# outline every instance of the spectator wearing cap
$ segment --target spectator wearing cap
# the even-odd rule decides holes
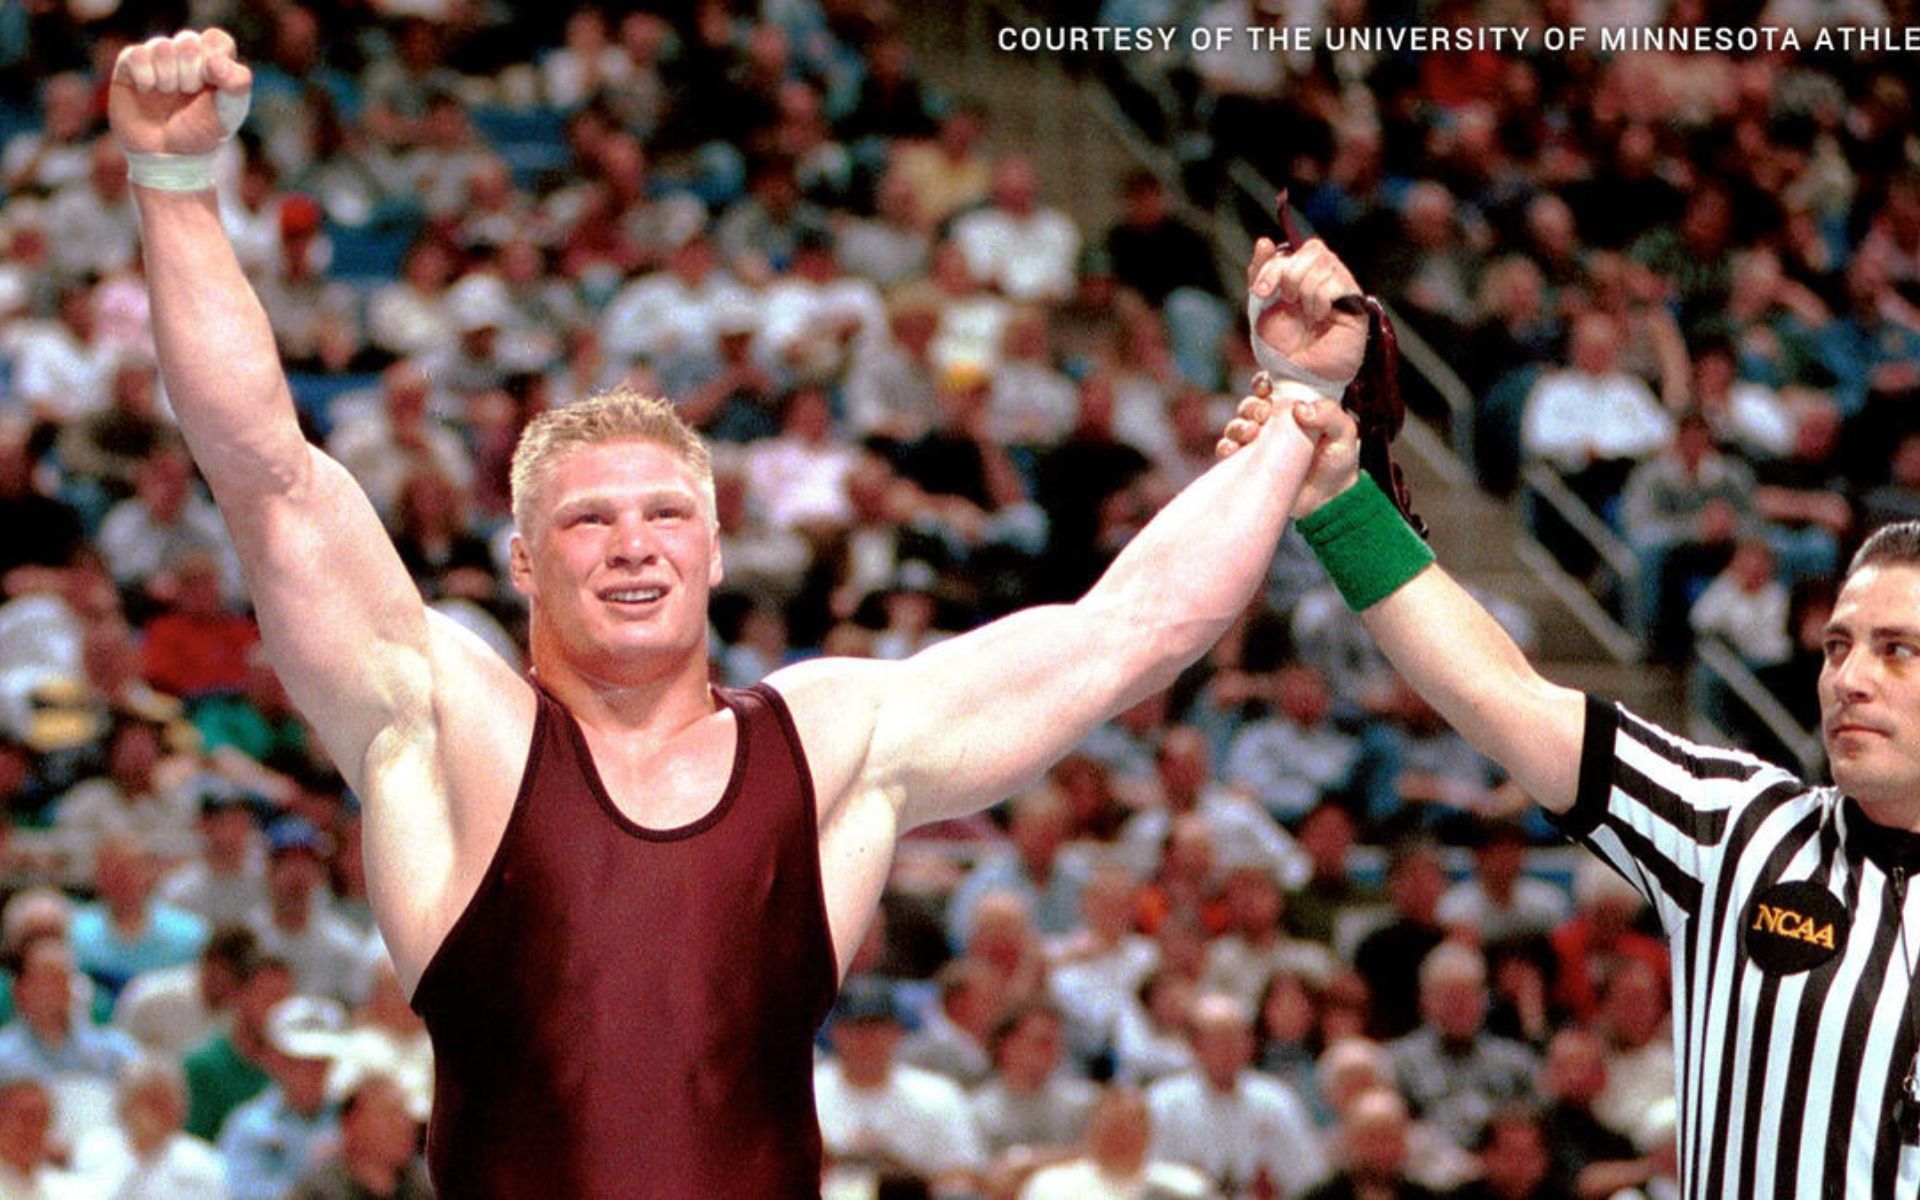
[[[1206,237],[1171,212],[1164,183],[1150,171],[1138,169],[1128,172],[1121,181],[1121,219],[1107,230],[1103,243],[1117,279],[1159,309],[1175,291],[1185,288],[1217,296],[1222,284],[1214,264],[1214,250]]]
[[[299,816],[282,816],[268,827],[267,907],[264,913],[255,913],[251,924],[266,951],[284,958],[294,971],[296,989],[302,993],[346,999],[357,989],[368,963],[364,940],[349,921],[336,912],[325,889],[327,840],[312,823]]]
[[[188,1102],[185,1076],[175,1060],[157,1055],[140,1058],[124,1074],[116,1091],[115,1124],[97,1128],[78,1140],[73,1153],[73,1171],[84,1183],[87,1195],[102,1200],[218,1200],[227,1193],[222,1159],[210,1144],[183,1131]]]
[[[471,396],[499,388],[514,367],[540,364],[509,362],[514,311],[503,279],[489,271],[474,271],[459,278],[446,292],[446,311],[455,336],[443,347],[422,356],[422,366],[441,389],[456,396]]]
[[[18,1012],[13,997],[20,952],[34,938],[47,934],[68,945],[74,901],[65,893],[48,886],[38,885],[25,888],[13,894],[0,911],[0,1020],[11,1020]],[[74,968],[73,993],[81,1017],[102,1024],[111,1018],[112,1000],[94,987],[90,979]]]
[[[113,1083],[139,1054],[137,1043],[120,1030],[93,1025],[76,1002],[74,952],[58,934],[40,933],[28,936],[15,953],[14,1018],[0,1029],[0,1077],[25,1074],[48,1080],[67,1078]]]
[[[871,352],[886,335],[886,306],[878,288],[871,281],[843,273],[832,230],[824,226],[804,230],[796,240],[791,268],[764,289],[761,321],[756,351],[761,359],[778,370],[811,382],[840,377],[849,363]]]
[[[1468,878],[1452,885],[1442,896],[1435,912],[1443,926],[1474,930],[1483,944],[1525,934],[1548,934],[1572,914],[1566,894],[1549,883],[1526,875],[1527,839],[1523,830],[1511,821],[1475,821],[1470,835],[1474,870]]]
[[[406,1090],[393,1077],[376,1071],[361,1074],[340,1100],[338,1144],[288,1192],[289,1200],[430,1200],[435,1196],[419,1148],[421,1130],[427,1114],[415,1108]]]
[[[433,1051],[423,1020],[412,1008],[390,955],[380,954],[370,969],[367,999],[353,1011],[349,1030],[343,1044],[346,1055],[356,1063],[373,1066],[397,1080],[417,1104],[424,1121],[433,1091]]]
[[[339,1131],[338,1113],[327,1096],[327,1085],[339,1039],[346,1026],[346,1012],[339,1002],[322,996],[294,995],[274,1006],[266,1021],[267,1065],[273,1081],[267,1089],[231,1112],[217,1142],[226,1167],[226,1181],[230,1200],[283,1200],[300,1179],[316,1166]]]
[[[115,999],[113,1025],[133,1036],[147,1051],[176,1059],[223,1030],[242,990],[258,944],[253,932],[243,926],[229,925],[217,928],[194,963],[142,972],[134,977]]]
[[[244,922],[263,907],[266,899],[264,854],[252,810],[258,798],[230,783],[203,776],[199,796],[199,853],[167,874],[156,891],[161,900],[199,915],[214,927]]]
[[[253,284],[273,327],[280,350],[289,370],[327,373],[372,370],[388,361],[387,352],[371,347],[361,318],[362,296],[351,283],[328,274],[334,249],[324,230],[324,212],[318,201],[296,192],[287,196],[280,205],[276,254],[253,275]]]
[[[116,996],[134,976],[146,971],[175,967],[194,962],[212,932],[203,917],[155,898],[154,892],[158,869],[152,843],[145,835],[116,831],[102,838],[95,852],[93,881],[98,900],[80,906],[74,913],[71,935],[76,963],[109,994]]]
[[[1211,992],[1195,999],[1189,1024],[1195,1066],[1154,1083],[1147,1094],[1154,1130],[1153,1144],[1155,1156],[1187,1163],[1201,1170],[1229,1197],[1264,1184],[1287,1195],[1299,1194],[1325,1174],[1326,1167],[1318,1136],[1304,1102],[1288,1086],[1251,1068],[1255,1046],[1251,1012],[1229,996]]]
[[[267,1017],[276,1005],[294,993],[291,969],[285,961],[268,954],[255,954],[245,963],[228,1026],[187,1054],[182,1062],[188,1078],[190,1106],[185,1128],[196,1136],[215,1141],[230,1112],[265,1090],[271,1081],[266,1065],[269,1055],[266,1034]]]
[[[898,1062],[896,1054],[903,1033],[896,999],[884,983],[870,978],[854,978],[844,985],[829,1024],[834,1052],[815,1067],[815,1094],[822,1135],[830,1159],[880,1170],[902,1170],[926,1179],[976,1171],[985,1165],[984,1151],[960,1086],[943,1076]]]

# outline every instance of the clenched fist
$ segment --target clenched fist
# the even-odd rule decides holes
[[[250,98],[252,71],[238,60],[234,39],[221,29],[152,38],[122,51],[114,66],[109,97],[109,125],[125,153],[143,155],[202,156],[211,154],[240,127]]]

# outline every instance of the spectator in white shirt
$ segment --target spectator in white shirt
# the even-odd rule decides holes
[[[210,1144],[183,1131],[188,1101],[186,1080],[180,1067],[169,1057],[154,1056],[137,1061],[121,1079],[117,1094],[117,1123],[91,1131],[79,1139],[73,1154],[73,1169],[95,1200],[222,1200],[226,1195],[224,1162]]]
[[[994,169],[991,205],[962,215],[954,222],[953,235],[975,277],[998,287],[1003,294],[1015,300],[1063,300],[1073,291],[1081,238],[1072,220],[1059,210],[1041,204],[1039,174],[1031,161],[1020,156],[1003,159]]]
[[[883,981],[857,977],[844,984],[830,1026],[835,1052],[815,1067],[816,1106],[827,1154],[838,1163],[862,1165],[883,1171],[903,1171],[927,1180],[958,1175],[963,1178],[985,1166],[985,1156],[962,1090],[948,1078],[895,1061],[902,1031],[895,999]]]
[[[1547,882],[1526,875],[1527,841],[1521,828],[1510,821],[1486,821],[1475,824],[1472,836],[1473,875],[1451,886],[1439,901],[1436,912],[1442,925],[1474,931],[1483,944],[1522,934],[1548,934],[1572,914],[1568,895]]]
[[[356,1001],[365,985],[369,959],[362,935],[335,910],[325,888],[325,842],[322,834],[304,818],[290,815],[278,818],[268,829],[269,861],[267,880],[269,903],[265,912],[256,914],[251,925],[266,953],[285,959],[293,968],[296,990],[311,995]]]
[[[1019,1200],[1146,1200],[1150,1197],[1168,1200],[1211,1200],[1219,1195],[1206,1178],[1190,1166],[1149,1157],[1152,1127],[1148,1103],[1137,1089],[1117,1085],[1101,1094],[1088,1119],[1083,1156],[1035,1172],[1019,1194]]]
[[[1148,1091],[1156,1156],[1188,1163],[1210,1176],[1227,1196],[1257,1196],[1262,1188],[1279,1188],[1283,1194],[1298,1195],[1327,1172],[1319,1136],[1304,1103],[1286,1085],[1251,1069],[1255,1042],[1250,1012],[1231,997],[1215,993],[1196,999],[1190,1021],[1195,1068],[1157,1083]]]

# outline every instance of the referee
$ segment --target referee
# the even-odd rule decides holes
[[[1295,510],[1298,525],[1348,602],[1407,681],[1477,747],[1498,761],[1559,823],[1633,883],[1654,907],[1670,941],[1682,1192],[1687,1197],[1887,1198],[1920,1196],[1920,1087],[1916,1083],[1915,955],[1920,953],[1920,898],[1908,900],[1920,862],[1920,522],[1889,526],[1872,535],[1851,561],[1826,635],[1820,690],[1823,736],[1836,787],[1815,787],[1746,754],[1694,746],[1607,703],[1543,680],[1491,616],[1445,573],[1371,478],[1357,473],[1357,428],[1337,402],[1298,404],[1291,417],[1321,442]],[[1264,245],[1253,277],[1256,306],[1299,289],[1297,261]],[[1221,448],[1228,454],[1270,415],[1264,401],[1246,401]]]

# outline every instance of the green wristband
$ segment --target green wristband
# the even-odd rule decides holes
[[[1358,482],[1298,521],[1298,528],[1351,610],[1361,612],[1393,593],[1436,560],[1429,546],[1409,527],[1396,508],[1368,474],[1361,473]]]

